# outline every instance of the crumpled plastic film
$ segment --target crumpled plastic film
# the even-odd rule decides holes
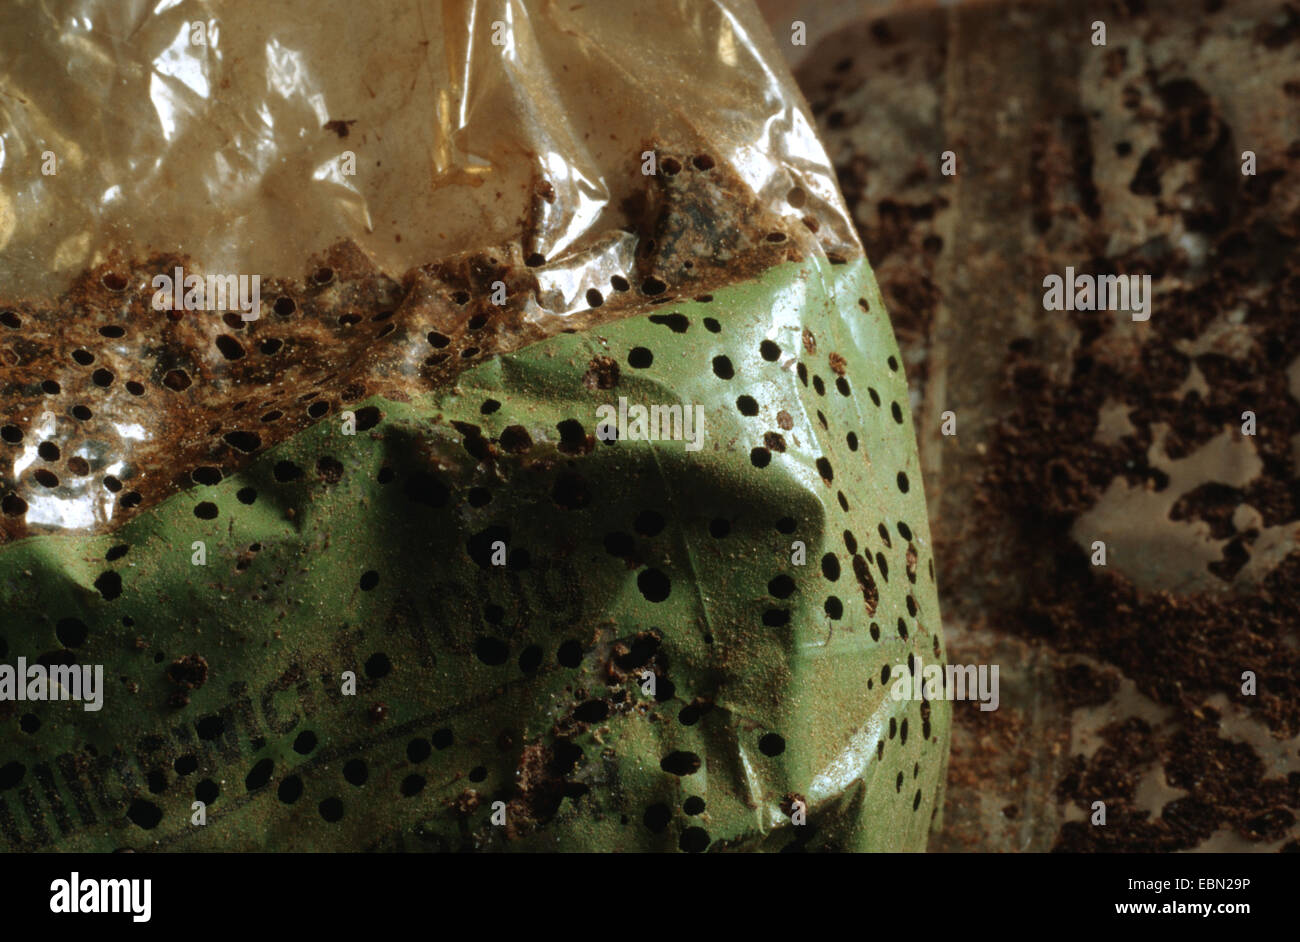
[[[733,169],[753,196],[789,219],[814,218],[830,251],[849,253],[857,241],[803,101],[757,12],[748,3],[688,0],[621,3],[428,2],[224,4],[189,2],[17,2],[0,9],[0,279],[6,293],[58,295],[72,276],[119,251],[129,257],[159,250],[187,254],[210,271],[302,275],[303,258],[350,238],[394,278],[432,259],[506,243],[539,253],[574,280],[602,263],[598,251],[632,220],[625,204],[642,190],[642,142],[664,138],[690,154],[706,152]],[[357,155],[355,176],[341,169],[344,151]],[[805,194],[800,206],[782,205],[794,186]],[[46,152],[54,155],[56,173],[47,176]]]
[[[103,670],[102,710],[71,700],[0,700],[0,842],[12,849],[709,849],[923,849],[941,809],[950,713],[947,701],[893,696],[898,680],[944,657],[926,510],[898,345],[802,101],[747,3],[336,5],[6,8],[0,185],[14,216],[0,260],[0,663]],[[245,320],[236,309],[156,310],[153,278],[176,269],[259,277],[261,316]],[[638,406],[667,416],[663,440],[635,434]],[[30,170],[46,149],[55,154],[53,175]]]

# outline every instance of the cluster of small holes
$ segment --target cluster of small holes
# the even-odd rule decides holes
[[[85,456],[74,453],[82,448],[72,436],[97,434],[92,424],[101,420],[91,395],[110,395],[121,390],[134,399],[148,396],[151,385],[165,396],[184,395],[191,406],[201,408],[208,397],[194,395],[196,385],[208,378],[208,368],[192,363],[178,363],[168,354],[159,354],[159,363],[148,377],[131,377],[131,361],[109,362],[125,353],[115,345],[100,351],[85,343],[67,351],[65,363],[71,372],[61,381],[48,377],[37,380],[41,393],[50,397],[72,396],[62,404],[49,403],[46,411],[29,414],[20,421],[0,422],[4,427],[13,427],[5,444],[23,444],[36,428],[24,427],[41,415],[54,414],[57,434],[51,434],[48,428],[39,428],[41,438],[53,438],[64,445],[68,474],[54,467],[33,469],[18,486],[45,491],[62,489],[76,478],[101,472],[103,489],[116,496],[119,509],[128,511],[142,506],[146,496],[128,487],[111,474],[103,474],[103,467],[118,463],[109,456],[100,457],[94,470]],[[250,336],[257,330],[277,327],[269,318],[259,323],[244,320],[239,314],[228,312],[214,316],[230,330],[213,337],[212,356],[229,363],[246,360],[257,349],[269,357],[285,349],[285,338]],[[267,443],[248,428],[231,430],[215,422],[206,424],[207,437],[235,447],[241,454],[251,455]],[[336,404],[313,393],[300,398],[305,407],[294,415],[299,422],[314,421],[329,416]],[[27,493],[0,492],[0,521],[26,517],[30,510]],[[107,272],[99,280],[109,291],[144,290],[150,279],[144,275]],[[299,311],[299,301],[285,293],[269,298],[269,306],[279,320],[290,318]],[[338,275],[329,267],[320,267],[308,276],[309,289],[322,291],[338,281]],[[31,326],[17,311],[0,311],[0,328],[19,332]],[[116,341],[128,336],[128,326],[113,323],[97,325],[96,333],[107,341]],[[262,423],[272,423],[286,416],[285,408],[263,409]],[[353,311],[337,317],[340,326],[354,326],[363,319]],[[349,386],[344,393],[351,402],[365,395],[364,386]],[[397,312],[388,305],[370,320],[387,321]],[[169,488],[158,477],[153,498],[164,496]],[[170,310],[165,315],[175,322],[184,319],[186,312]],[[250,404],[245,400],[230,405],[232,413]],[[480,328],[487,319],[480,314],[470,326]],[[380,337],[396,329],[394,324],[382,325]],[[463,304],[470,299],[467,292],[457,292],[457,300]],[[85,428],[60,421],[68,416]],[[379,292],[394,292],[396,287],[378,287]],[[59,460],[43,456],[43,460],[53,465]],[[286,426],[279,435],[291,434],[293,429]],[[160,365],[163,358],[173,360],[165,368]],[[59,493],[56,499],[68,499],[68,493]]]
[[[890,580],[889,561],[884,552],[895,550],[889,528],[880,520],[876,529],[883,550],[859,552],[859,542],[850,529],[844,529],[844,545],[853,563],[853,575],[870,614],[874,614],[879,601],[878,581],[886,585]],[[774,455],[785,452],[785,436],[771,430],[762,430],[761,443],[751,446],[750,461],[755,468],[765,468],[772,464]],[[799,382],[821,398],[827,397],[827,380],[801,360],[794,366]],[[799,587],[790,575],[778,574],[767,583],[771,598],[780,601],[790,598]],[[910,526],[900,519],[894,526],[908,549],[908,577],[914,584],[917,554]],[[850,379],[843,374],[843,359],[832,363],[834,389],[842,399],[853,400],[854,391]],[[840,622],[845,616],[845,602],[838,594],[827,594],[821,606],[829,623]],[[843,573],[837,554],[827,553],[821,557],[821,574],[828,584],[837,584]],[[788,624],[790,610],[774,606],[763,611],[762,624],[769,628],[780,628]],[[654,806],[646,811],[645,826],[662,831],[670,821],[667,806]],[[713,354],[713,374],[724,381],[736,376],[736,368],[726,354]],[[734,401],[742,417],[757,418],[763,410],[753,395],[743,394]],[[829,486],[836,480],[832,456],[820,455],[813,462],[822,481]],[[759,358],[769,363],[779,363],[783,353],[776,340],[766,339],[759,344]],[[844,430],[842,441],[850,454],[860,452],[862,442],[856,429]],[[895,471],[895,483],[900,493],[909,494],[911,481],[904,470]],[[914,619],[921,614],[915,596],[909,593],[905,599],[908,615]],[[906,618],[898,618],[896,631],[899,639],[906,642],[911,634]],[[889,403],[889,415],[896,424],[903,424],[902,408],[896,400]],[[843,490],[836,490],[836,500],[843,513],[850,514],[850,502]],[[813,410],[820,428],[830,432],[833,425],[822,410]],[[895,719],[892,730],[906,743],[909,726],[905,718],[900,727]],[[782,533],[794,532],[795,524],[792,518],[782,518],[777,524]],[[883,403],[876,389],[867,387],[867,395],[876,409]],[[881,642],[880,625],[871,621],[869,631],[873,641]],[[923,711],[925,740],[930,738],[928,702]],[[881,684],[888,682],[891,672],[888,663],[881,665]],[[893,373],[899,368],[895,357],[889,356],[886,363]],[[706,318],[705,325],[710,332],[720,332],[720,325],[715,329]],[[919,807],[921,792],[916,790],[913,808]],[[860,306],[869,313],[870,305],[863,299]],[[883,760],[884,740],[877,745]],[[933,560],[928,561],[929,570],[933,573]],[[934,642],[938,657],[937,635]]]
[[[637,586],[646,603],[657,604],[671,596],[672,582],[660,568],[643,567],[636,577]],[[787,436],[772,429],[758,429],[763,445],[753,448],[750,461],[761,469],[787,450]],[[486,666],[498,667],[512,660],[508,643],[484,634],[474,645],[474,657]],[[701,763],[698,755],[682,750],[664,755],[661,764],[664,772],[683,777],[694,775]],[[526,428],[511,425],[494,440],[506,453],[524,455],[534,445]],[[406,747],[408,760],[414,764],[425,762],[432,748],[443,749],[450,744],[450,731],[441,731],[428,740],[411,740]],[[666,522],[658,511],[644,510],[630,522],[629,529],[643,539],[653,538],[663,530]],[[580,422],[559,425],[561,452],[580,455],[587,439]],[[255,431],[224,430],[223,441],[240,452],[258,451],[262,443]],[[539,645],[526,645],[518,654],[517,665],[525,675],[539,672],[547,657]],[[687,334],[692,323],[678,311],[650,316],[649,320],[672,334]],[[275,767],[270,760],[263,760],[250,769],[245,783],[249,792],[269,785]],[[566,641],[555,653],[556,664],[577,669],[586,653],[578,641]],[[652,368],[656,357],[650,346],[636,346],[626,352],[627,367],[643,370]],[[304,793],[301,776],[291,774],[280,782],[277,794],[284,803],[295,803]],[[607,551],[630,560],[635,552],[631,535],[614,532],[606,538]],[[790,576],[779,574],[767,586],[774,600],[789,599],[800,587]],[[801,361],[794,367],[801,383],[826,398],[826,381]],[[786,744],[778,733],[766,732],[756,742],[759,754],[769,757],[781,756]],[[763,626],[779,630],[790,624],[790,609],[772,605],[762,613]],[[364,762],[356,758],[344,764],[344,778],[353,788],[365,785],[368,775]],[[229,360],[246,356],[245,346],[233,336],[223,335],[215,341],[219,352]],[[723,381],[736,377],[738,368],[726,354],[716,354],[711,361],[714,376]],[[287,484],[303,478],[304,470],[290,462],[279,462],[272,473],[276,483]],[[341,797],[327,797],[318,804],[321,817],[327,821],[339,821],[345,812]],[[779,365],[784,354],[781,345],[770,339],[760,342],[757,355],[763,362]],[[844,575],[838,556],[828,552],[821,559],[822,576],[831,584]],[[594,723],[604,718],[604,701],[589,701],[575,711],[575,718]],[[191,475],[196,484],[215,486],[223,480],[220,467],[196,468]],[[106,572],[95,584],[106,600],[121,593],[121,580]],[[758,418],[761,408],[753,396],[743,394],[735,399],[738,412],[746,418]],[[828,595],[822,604],[826,616],[834,622],[844,617],[844,602],[839,595]],[[398,790],[407,797],[419,794],[425,786],[424,776],[414,773],[401,780]],[[706,523],[710,537],[724,540],[732,530],[732,521],[716,516]],[[321,458],[316,467],[319,477],[339,479],[343,466],[333,459]],[[359,591],[370,592],[380,584],[380,571],[369,568],[357,576]],[[699,827],[681,832],[682,849],[701,849],[710,843],[706,834],[700,846]],[[822,455],[813,463],[826,485],[835,480],[832,456]],[[163,385],[181,392],[193,383],[189,373],[179,368],[168,375],[176,385],[164,381]],[[380,654],[365,662],[367,677],[381,676],[392,668]],[[466,502],[475,507],[487,506],[492,497],[487,487],[469,489]],[[693,796],[683,802],[683,813],[693,817],[704,813],[704,800]],[[206,501],[196,505],[195,515],[210,520],[219,514],[216,502]],[[332,405],[321,399],[306,406],[306,413],[316,419],[328,413]],[[839,396],[851,399],[854,391],[845,376],[832,378]],[[434,349],[450,347],[453,339],[441,333],[430,332],[427,340]],[[279,316],[290,316],[297,308],[292,299],[279,298],[274,307]],[[844,540],[857,573],[859,555],[856,539],[846,530]],[[484,606],[484,619],[493,625],[502,621],[501,607],[490,604]],[[257,490],[246,486],[235,494],[239,502],[249,506],[257,500]],[[659,294],[667,287],[651,277],[640,286],[644,294]],[[646,826],[660,821],[668,806],[654,806],[646,811]],[[720,334],[723,328],[716,318],[706,317],[698,321],[709,334]],[[842,439],[850,452],[859,451],[859,433],[849,429]],[[497,414],[502,404],[494,398],[480,403],[480,415]],[[873,557],[883,582],[888,582],[888,563],[881,552]],[[788,534],[797,530],[793,517],[776,521],[778,531]],[[901,539],[910,545],[913,538],[908,524],[900,521],[895,525]],[[276,408],[262,413],[265,424],[283,419],[284,411]],[[611,286],[618,292],[632,288],[622,276],[613,276]],[[600,290],[590,289],[587,300],[594,307],[604,302]],[[908,476],[899,470],[896,481],[900,492],[908,493]],[[877,528],[885,549],[892,549],[889,534],[883,523]],[[488,776],[485,766],[472,769],[471,781],[482,781]],[[835,492],[841,511],[849,513],[849,503],[843,491]],[[694,706],[681,710],[682,723],[695,722]],[[828,431],[833,422],[817,409],[817,422]],[[58,462],[57,445],[54,452],[41,451],[42,460]],[[392,468],[380,471],[381,484],[394,479]],[[902,423],[898,402],[890,403],[895,422]],[[907,595],[909,615],[917,615],[915,598]],[[486,321],[472,319],[467,330],[481,329]],[[901,740],[906,743],[908,726],[905,718],[900,729]],[[116,379],[108,370],[103,382],[105,389]],[[878,408],[881,399],[873,388],[868,394]],[[871,623],[871,636],[879,641],[879,625]],[[906,639],[907,625],[900,618],[898,632]],[[93,358],[84,361],[73,354],[79,365],[92,366]],[[898,369],[893,357],[889,358],[891,371]],[[915,566],[909,566],[909,575],[914,583]],[[70,628],[66,637],[75,640],[76,632]],[[866,550],[865,563],[872,562],[872,553]],[[469,299],[456,297],[456,304],[466,304]],[[319,284],[332,282],[332,273]],[[516,568],[514,551],[510,568]],[[60,632],[60,641],[71,645]],[[210,779],[205,786],[216,789]]]

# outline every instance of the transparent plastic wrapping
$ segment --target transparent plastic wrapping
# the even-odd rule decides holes
[[[633,3],[401,2],[55,2],[17,0],[0,9],[0,277],[6,294],[57,296],[76,274],[111,257],[181,252],[208,270],[302,277],[305,258],[350,238],[390,277],[454,254],[507,245],[548,260],[540,308],[560,315],[584,304],[582,285],[601,286],[627,262],[628,200],[645,190],[640,153],[656,140],[690,154],[705,153],[732,170],[757,201],[792,219],[816,218],[823,242],[843,254],[857,242],[801,97],[751,4],[721,0],[653,0]],[[346,153],[355,154],[355,175],[344,166]]]
[[[241,406],[250,386],[280,385],[403,394],[413,385],[446,384],[461,365],[553,334],[620,318],[677,296],[698,295],[751,274],[779,253],[853,257],[861,252],[805,104],[750,4],[691,0],[612,5],[499,2],[114,3],[10,3],[0,10],[0,293],[4,410],[25,443],[0,470],[12,513],[0,515],[0,538],[100,527],[174,492],[171,463],[224,464],[211,453],[239,407],[288,415],[257,430],[260,447],[280,441],[311,419],[265,396]],[[158,308],[154,278],[179,276],[260,278],[260,317],[252,319],[252,290],[236,305],[234,282],[222,316]],[[109,492],[86,475],[63,475],[52,488],[29,480],[37,441],[53,442],[121,485]],[[454,336],[486,311],[493,323],[464,360],[428,346],[431,335]],[[372,330],[350,308],[375,302],[397,314]],[[95,402],[70,401],[96,370]],[[275,353],[291,365],[271,371],[257,367]]]

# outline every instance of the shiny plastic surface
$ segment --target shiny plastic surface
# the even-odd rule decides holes
[[[552,293],[538,303],[560,313],[582,303],[576,288],[593,269],[615,268],[628,245],[626,201],[642,189],[640,153],[655,139],[711,156],[732,169],[759,200],[793,219],[816,218],[823,243],[844,255],[857,243],[805,105],[754,7],[734,0],[656,0],[618,3],[394,2],[351,3],[45,2],[18,0],[0,7],[0,280],[5,294],[57,296],[75,274],[119,252],[128,258],[159,251],[187,254],[208,271],[302,274],[304,259],[341,239],[353,239],[392,277],[446,255],[509,244],[546,257]]]
[[[196,466],[232,473],[256,450],[273,444],[367,392],[406,396],[413,388],[448,384],[462,365],[554,335],[629,316],[674,296],[705,293],[785,258],[824,253],[841,260],[862,254],[801,97],[751,5],[720,0],[584,5],[449,1],[420,3],[11,3],[0,9],[0,404],[6,447],[0,453],[0,542],[38,533],[93,530],[112,525],[187,485]],[[248,320],[231,302],[215,311],[157,311],[154,277],[176,270],[201,276],[260,278],[260,316]],[[486,316],[490,329],[446,351],[436,338],[465,336]],[[69,463],[67,470],[42,467],[41,448]],[[488,300],[498,283],[509,287],[509,301]]]

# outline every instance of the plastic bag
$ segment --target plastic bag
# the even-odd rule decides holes
[[[246,10],[84,3],[63,11],[19,2],[0,13],[0,286],[0,600],[8,613],[0,658],[54,669],[103,666],[102,703],[0,701],[0,833],[9,848],[316,849],[358,848],[732,849],[798,847],[922,849],[938,807],[947,752],[948,704],[891,697],[894,679],[943,655],[924,501],[897,350],[878,292],[801,99],[757,15],[746,3],[282,5]]]

